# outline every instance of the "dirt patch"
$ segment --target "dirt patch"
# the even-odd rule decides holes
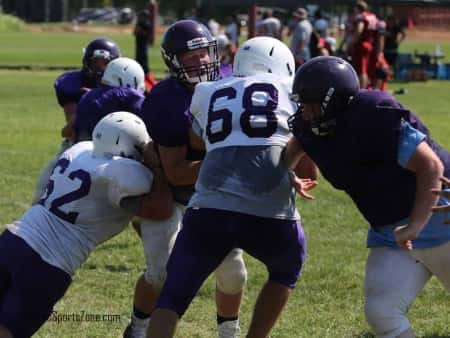
[[[107,26],[101,25],[81,24],[63,23],[61,24],[48,24],[50,25],[42,24],[31,24],[27,25],[27,28],[32,31],[39,32],[78,32],[97,33],[101,34],[106,33],[119,33],[130,34],[133,29],[133,25],[115,25]]]
[[[450,31],[442,30],[435,30],[428,28],[413,28],[415,29],[410,29],[406,31],[407,37],[407,39],[414,40],[439,40],[450,41]]]
[[[134,27],[133,25],[107,25],[85,24],[60,23],[56,24],[30,24],[26,27],[32,31],[64,32],[84,32],[100,34],[109,33],[116,33],[131,34]],[[440,30],[428,28],[419,28],[415,27],[415,28],[407,30],[407,39],[416,40],[439,40],[450,41],[450,30]],[[158,34],[162,34],[166,27],[162,26],[157,27]]]
[[[131,34],[134,28],[134,24],[124,25],[108,25],[86,24],[59,23],[58,23],[56,24],[31,24],[27,25],[27,29],[37,32],[41,31],[50,32],[81,32],[101,34],[110,33],[116,33]],[[166,28],[165,26],[158,26],[157,29],[158,34],[162,34]]]

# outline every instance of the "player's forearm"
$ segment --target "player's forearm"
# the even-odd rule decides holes
[[[162,220],[166,219],[170,217],[173,211],[173,197],[171,191],[164,174],[161,168],[153,168],[152,171],[154,176],[152,185],[151,192],[144,197],[138,216],[149,219],[158,220]]]
[[[285,148],[284,155],[284,160],[286,165],[289,170],[294,170],[298,164],[301,159],[305,154],[299,142],[296,138],[297,137],[291,137],[291,138],[288,142]]]
[[[176,165],[167,170],[164,168],[168,180],[171,184],[176,186],[181,185],[190,185],[195,184],[200,170],[201,161],[193,161],[183,160]]]
[[[63,109],[66,121],[68,123],[74,122],[76,116],[77,108],[77,103],[75,102],[67,102],[63,107]]]
[[[417,169],[416,174],[416,190],[414,207],[410,215],[410,219],[409,226],[416,230],[418,235],[428,221],[431,216],[431,208],[436,205],[439,197],[431,192],[432,189],[440,189],[441,185],[440,178],[443,174],[443,166],[440,160],[436,157],[427,161],[423,161]]]
[[[300,178],[305,179],[317,180],[319,172],[319,171],[316,165],[312,160],[310,157],[305,154],[299,161],[294,170],[295,174]]]
[[[150,141],[144,148],[143,153],[143,161],[145,166],[151,170],[154,168],[161,167],[161,162],[158,154],[155,148],[154,142]]]

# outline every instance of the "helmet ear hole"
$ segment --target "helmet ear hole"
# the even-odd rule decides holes
[[[120,57],[110,62],[107,66],[101,80],[102,83],[113,87],[123,87],[130,88],[138,90],[145,91],[145,76],[144,72],[142,68],[135,60],[128,58],[124,57]]]

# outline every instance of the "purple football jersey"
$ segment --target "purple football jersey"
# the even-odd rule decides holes
[[[170,77],[157,83],[145,99],[139,115],[145,123],[148,131],[153,141],[159,145],[170,147],[188,146],[187,160],[199,160],[203,159],[205,153],[191,148],[189,142],[189,132],[192,121],[189,109],[193,93],[175,79]],[[172,189],[176,201],[186,206],[194,191],[194,185],[188,185],[186,186],[173,186]]]
[[[58,102],[62,106],[70,102],[78,103],[81,98],[85,92],[81,88],[93,88],[97,86],[96,80],[88,77],[80,70],[77,71],[74,71],[65,73],[59,76],[55,81],[54,86]]]
[[[146,98],[143,104],[140,116],[146,124],[148,132],[152,138],[157,144],[165,146],[181,146],[189,144],[189,132],[192,122],[192,117],[189,112],[189,109],[193,93],[186,87],[173,77],[169,77],[156,84]],[[220,69],[220,78],[225,78],[232,75],[232,68],[230,64],[225,67]],[[193,159],[200,159],[195,154]],[[202,158],[203,154],[198,154]]]
[[[320,137],[306,129],[296,135],[305,150],[318,166],[322,174],[335,188],[344,190],[353,200],[362,214],[373,227],[388,225],[392,224],[408,217],[413,207],[415,199],[416,179],[414,173],[402,167],[398,162],[399,139],[402,121],[408,122],[413,127],[427,136],[426,141],[441,159],[445,167],[445,172],[448,173],[450,168],[450,154],[430,138],[427,129],[417,116],[405,108],[389,94],[384,92],[361,90],[355,97],[344,111],[338,112],[336,129],[333,135],[326,137]]]
[[[191,125],[191,119],[188,112],[193,93],[175,79],[170,77],[157,83],[146,98],[142,106],[140,116],[144,121],[151,137],[157,144],[165,146],[182,146],[189,144],[189,129]]]
[[[220,64],[220,74],[221,78],[225,78],[233,76],[232,75],[233,69],[231,64]]]
[[[77,141],[91,139],[91,135],[94,128],[98,121],[108,114],[117,111],[124,111],[136,114],[137,115],[141,108],[144,98],[143,93],[134,89],[103,86],[91,90],[83,96],[78,104],[75,124],[75,128],[77,137]]]

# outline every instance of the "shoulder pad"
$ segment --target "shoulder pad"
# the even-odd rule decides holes
[[[153,175],[150,170],[140,163],[130,159],[115,157],[108,163],[106,169],[105,167],[102,174],[108,181],[108,198],[114,205],[119,206],[122,199],[126,197],[143,195],[150,192],[153,179]]]

